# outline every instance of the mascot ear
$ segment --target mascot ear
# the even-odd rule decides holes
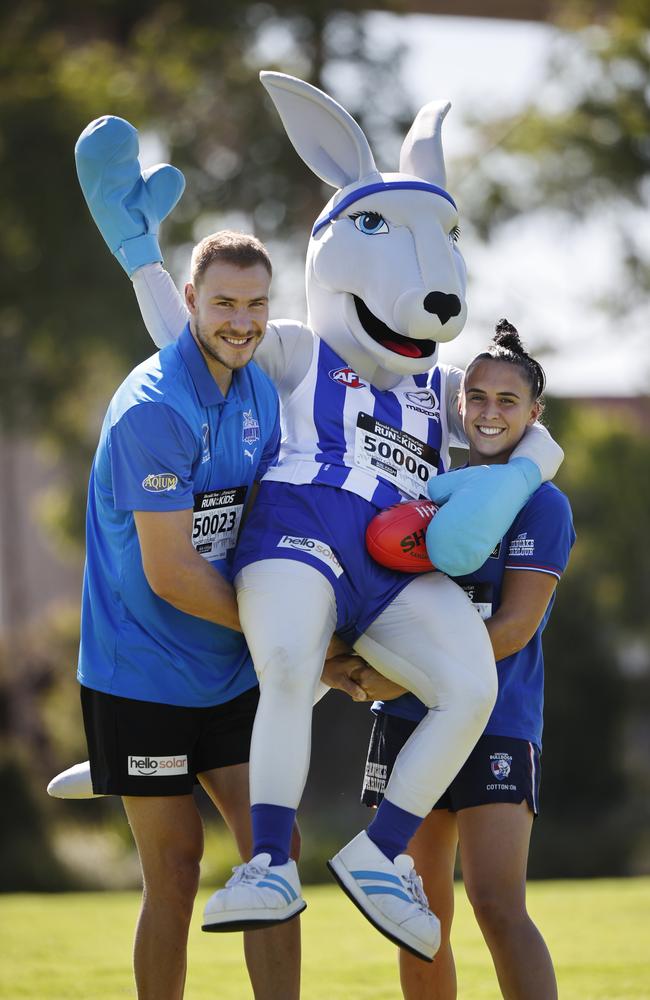
[[[349,113],[328,95],[304,81],[281,73],[264,71],[260,73],[261,81],[275,104],[288,136],[301,158],[319,178],[334,187],[341,188],[377,172],[372,153],[363,131]]]
[[[444,188],[446,184],[446,174],[442,147],[441,132],[442,123],[451,106],[450,102],[431,102],[423,107],[418,113],[403,143],[400,155],[400,172],[415,176]]]

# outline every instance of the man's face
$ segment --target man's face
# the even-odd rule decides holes
[[[241,368],[249,362],[263,337],[268,319],[270,276],[262,263],[243,268],[223,261],[213,261],[199,279],[196,286],[190,283],[185,288],[186,303],[191,315],[190,323],[192,331],[202,350],[210,367],[215,362],[228,372]]]

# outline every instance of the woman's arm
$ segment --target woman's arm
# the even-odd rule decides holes
[[[504,574],[500,606],[493,616],[487,619],[485,623],[493,648],[495,660],[500,660],[521,650],[532,638],[540,624],[557,585],[557,576],[547,573],[527,570],[507,570]]]

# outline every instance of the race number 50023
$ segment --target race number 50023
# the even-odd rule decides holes
[[[224,558],[228,550],[236,545],[247,487],[236,487],[208,492],[195,495],[192,535],[192,542],[197,552],[209,561]]]

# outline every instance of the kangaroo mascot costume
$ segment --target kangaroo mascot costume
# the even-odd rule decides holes
[[[460,768],[485,726],[497,692],[494,660],[485,627],[461,589],[444,574],[461,575],[481,565],[531,493],[557,470],[563,454],[541,426],[530,429],[508,464],[462,470],[445,476],[450,442],[464,443],[456,406],[461,372],[437,363],[438,344],[456,338],[466,321],[465,266],[458,248],[458,210],[446,187],[440,130],[449,104],[429,103],[418,114],[404,142],[397,173],[379,173],[362,128],[336,101],[307,83],[280,73],[260,74],[296,150],[315,175],[337,190],[313,226],[305,263],[309,325],[283,320],[270,323],[254,359],[275,381],[282,404],[284,434],[279,463],[266,474],[234,557],[233,572],[242,627],[252,654],[261,691],[250,753],[250,780],[255,856],[206,904],[205,930],[237,929],[289,920],[305,907],[294,861],[289,860],[289,838],[309,765],[311,715],[327,647],[335,630],[380,672],[416,694],[431,709],[400,753],[381,805],[371,824],[328,862],[335,879],[367,918],[387,937],[428,961],[438,948],[439,928],[405,850],[408,840]],[[183,301],[162,265],[157,227],[181,195],[183,181],[171,166],[140,173],[136,130],[121,119],[106,117],[90,123],[76,149],[79,176],[89,207],[108,245],[132,279],[144,320],[160,349],[179,336],[189,319]],[[443,571],[411,577],[376,565],[364,549],[365,526],[381,508],[422,496],[444,505],[429,527],[427,543],[432,562]],[[62,797],[90,795],[87,766],[79,765],[53,780],[51,792]]]

